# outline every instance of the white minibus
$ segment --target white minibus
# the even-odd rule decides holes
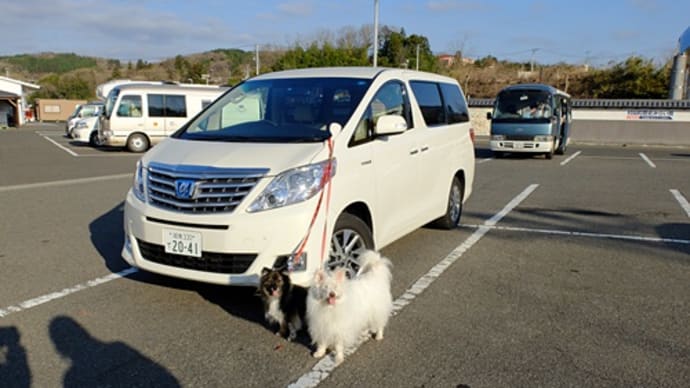
[[[227,87],[168,84],[154,85],[150,84],[128,83],[112,88],[106,98],[104,112],[100,119],[99,138],[99,144],[107,146],[123,146],[132,152],[144,152],[151,146],[178,130],[185,123],[227,90]]]

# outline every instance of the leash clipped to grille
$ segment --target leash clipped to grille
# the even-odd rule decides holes
[[[325,193],[325,216],[322,236],[320,256],[320,261],[323,266],[326,244],[327,224],[327,220],[330,203],[331,191],[331,182],[333,171],[333,134],[327,139],[327,143],[329,150],[327,163],[321,178],[321,189],[317,204],[308,227],[306,233],[292,257],[287,264],[289,272],[293,272],[294,268],[300,266],[305,247],[309,239],[313,227],[320,211]]]

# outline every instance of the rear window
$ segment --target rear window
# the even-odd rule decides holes
[[[469,122],[469,115],[466,101],[457,85],[440,83],[444,103],[446,116],[449,124],[464,122]]]

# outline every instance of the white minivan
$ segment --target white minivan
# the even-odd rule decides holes
[[[353,68],[316,68],[269,73],[244,81],[213,103],[180,130],[145,154],[137,164],[133,185],[127,194],[124,213],[125,240],[121,256],[132,266],[156,273],[215,284],[257,286],[262,267],[289,268],[295,284],[307,284],[316,268],[345,267],[353,277],[359,268],[358,255],[363,249],[380,249],[429,222],[447,230],[458,226],[464,203],[472,191],[475,167],[474,149],[467,105],[457,80],[429,73],[399,69]]]
[[[113,87],[108,94],[105,103],[105,109],[100,121],[99,136],[99,143],[108,146],[123,146],[132,152],[142,152],[179,129],[184,124],[217,98],[229,88],[219,86],[139,83],[126,83]]]

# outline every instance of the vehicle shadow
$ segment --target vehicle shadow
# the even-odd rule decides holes
[[[218,306],[228,313],[244,320],[262,325],[269,329],[265,323],[262,303],[254,287],[243,287],[215,285],[174,278],[140,270],[126,276],[127,279],[161,287],[186,290],[196,292],[206,300]],[[111,272],[118,273],[131,267],[122,259],[121,252],[124,239],[123,218],[124,202],[121,202],[106,213],[92,221],[89,225],[91,242],[103,259],[106,266]]]
[[[71,364],[63,379],[63,387],[106,386],[138,386],[179,387],[180,383],[166,368],[145,356],[125,343],[119,341],[106,343],[95,338],[72,318],[65,316],[58,316],[51,320],[49,327],[50,336],[56,349],[60,355],[69,360]]]
[[[0,386],[6,386],[3,384],[9,384],[13,387],[19,388],[30,387],[32,380],[32,376],[28,366],[26,349],[20,344],[20,334],[17,328],[13,326],[7,327],[0,327]]]
[[[564,236],[572,235],[586,238],[601,233],[603,238],[606,234],[620,235],[630,234],[625,232],[603,232],[603,230],[617,230],[622,225],[634,225],[639,224],[639,219],[624,214],[607,212],[583,208],[560,208],[548,209],[529,207],[522,207],[515,210],[501,220],[497,225],[498,227],[511,226],[519,228],[527,228],[543,234],[549,234],[549,230]],[[688,236],[690,236],[690,223],[667,223],[653,226],[657,236],[649,236],[662,239],[663,243],[642,239],[626,239],[624,246],[633,251],[658,249],[660,246],[667,250],[689,254],[688,259],[681,262],[690,265],[690,246]],[[489,220],[492,216],[491,214],[471,212],[464,212],[463,219],[470,217]],[[598,232],[592,229],[591,224],[596,224]],[[497,233],[493,236],[501,239],[501,234]]]
[[[107,268],[112,272],[119,272],[130,267],[121,257],[121,251],[124,241],[123,217],[124,207],[124,202],[121,202],[109,211],[92,221],[89,225],[90,238],[93,245],[103,259]]]

